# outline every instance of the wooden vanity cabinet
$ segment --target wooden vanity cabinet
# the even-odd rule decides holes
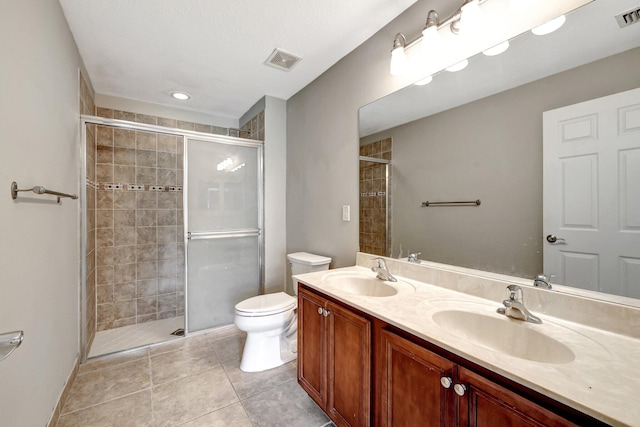
[[[450,427],[537,427],[604,426],[607,425],[504,378],[396,328],[372,316],[359,313],[301,285],[298,294],[298,382],[338,426],[415,427],[419,426]]]
[[[371,379],[371,321],[303,287],[299,287],[298,298],[298,381],[301,386],[328,415],[337,426],[370,426]]]
[[[438,427],[452,427],[456,425],[456,409],[455,395],[451,392],[456,364],[416,344],[386,330],[381,330],[380,335],[380,349],[383,354],[379,358],[380,367],[377,372],[377,386],[380,390],[378,396],[380,409],[379,414],[380,420],[375,424],[380,426],[397,427],[431,426]],[[441,385],[441,378],[451,382],[448,389]]]
[[[458,398],[459,425],[474,427],[517,426],[546,427],[565,427],[577,425],[523,397],[463,367],[458,367],[457,383],[465,386],[464,395]]]
[[[386,330],[381,330],[380,335],[384,356],[381,360],[377,385],[382,391],[378,398],[378,403],[381,407],[379,421],[376,425],[387,427],[414,426],[422,425],[447,427],[451,426],[468,427],[526,426],[535,427],[565,427],[577,425],[562,417],[470,370],[413,342]]]

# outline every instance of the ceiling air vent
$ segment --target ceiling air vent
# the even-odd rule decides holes
[[[265,62],[265,64],[281,70],[288,71],[292,69],[302,58],[276,48],[268,58]]]
[[[633,9],[615,16],[615,17],[621,29],[632,24],[640,22],[640,7],[638,7]]]

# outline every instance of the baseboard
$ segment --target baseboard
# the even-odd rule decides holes
[[[49,421],[46,427],[56,427],[61,411],[65,404],[71,388],[74,382],[79,369],[80,361],[79,357],[76,357],[73,369],[70,373],[56,405]]]

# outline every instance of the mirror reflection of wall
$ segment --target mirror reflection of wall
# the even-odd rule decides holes
[[[362,138],[361,145],[386,138],[393,138],[394,185],[393,190],[393,254],[398,254],[400,245],[422,252],[423,259],[522,277],[532,277],[542,272],[543,233],[542,226],[542,113],[548,110],[627,90],[640,86],[640,47],[626,52],[539,80],[471,103]],[[421,201],[471,200],[482,199],[481,207],[421,208]]]
[[[392,244],[392,229],[391,225],[392,205],[391,197],[392,179],[392,170],[391,166],[392,154],[392,138],[385,138],[380,140],[371,142],[360,146],[360,165],[359,174],[360,178],[359,187],[360,195],[359,214],[360,222],[359,233],[360,251],[381,256],[390,256]]]

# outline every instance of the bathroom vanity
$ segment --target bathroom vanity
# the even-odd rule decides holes
[[[636,361],[640,356],[640,341],[637,337],[640,315],[637,308],[539,289],[521,283],[528,308],[543,320],[539,325],[512,319],[496,312],[505,297],[505,288],[521,279],[481,275],[469,270],[429,263],[418,265],[387,259],[390,272],[399,280],[394,283],[380,281],[370,269],[372,256],[358,253],[357,266],[296,276],[299,285],[298,308],[298,382],[338,426],[502,426],[640,425],[640,408],[637,401],[640,390],[640,371]],[[581,312],[592,318],[592,322],[576,322]]]

